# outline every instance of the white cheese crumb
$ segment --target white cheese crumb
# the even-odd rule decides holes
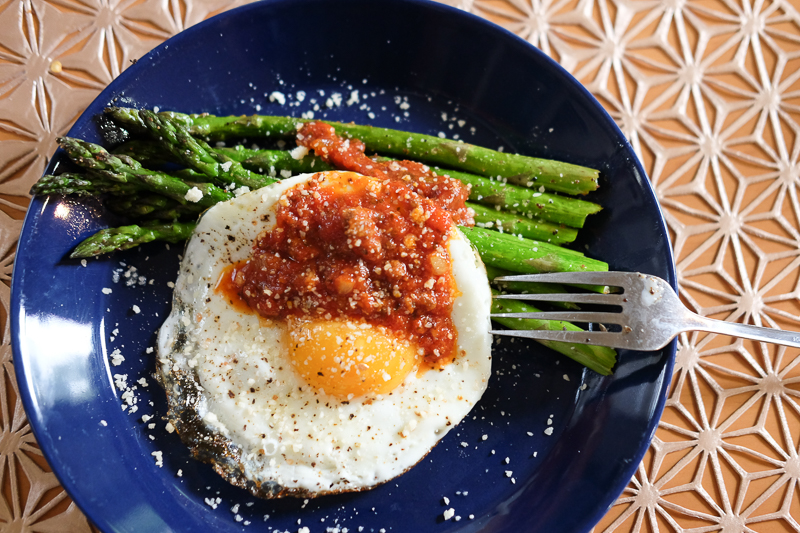
[[[300,160],[304,158],[309,152],[308,148],[304,146],[298,146],[291,150],[290,153],[291,157],[296,160]]]
[[[125,360],[124,356],[123,356],[119,350],[120,349],[115,349],[110,355],[111,362],[113,366],[118,366],[124,362]]]
[[[482,435],[481,439],[482,441],[486,441],[488,439],[488,435],[484,434],[485,435]]]
[[[269,102],[276,102],[280,105],[284,105],[286,100],[285,95],[278,91],[273,91],[269,96]],[[303,99],[305,94],[303,92]],[[301,101],[303,100],[299,98],[297,98]],[[299,97],[299,92],[298,95]]]
[[[552,435],[554,430],[552,426],[551,427],[547,427],[544,431],[545,434],[549,436]]]
[[[103,427],[107,426],[107,422],[105,420],[101,420],[100,423],[100,425],[105,426]]]
[[[213,498],[205,498],[204,500],[207,505],[213,509],[216,509],[218,505]]]
[[[161,467],[163,466],[163,459],[162,455],[163,455],[161,451],[155,451],[150,454],[155,457],[155,462],[156,466]]]
[[[450,508],[445,511],[444,510],[443,516],[444,520],[450,520],[455,514],[455,510],[452,508]]]
[[[182,477],[182,469],[179,469],[176,474],[178,478],[179,477]]]
[[[193,187],[185,194],[184,198],[188,201],[195,203],[199,202],[203,198],[203,194],[197,186]]]
[[[569,376],[566,374],[565,375],[564,373],[563,378],[565,381],[570,381]]]
[[[508,470],[510,471],[505,471],[505,473],[506,477],[511,478],[513,474],[513,471],[512,471]]]
[[[124,390],[127,389],[127,374],[114,374],[113,377],[115,382],[115,386],[120,390]]]
[[[133,304],[135,305],[132,306],[132,310],[135,314],[139,314],[141,311],[141,310],[138,305]]]
[[[103,288],[101,292],[107,295],[112,293],[112,289],[110,288]]]
[[[174,426],[169,422],[168,421],[165,427],[165,428],[168,433],[173,433],[175,430]]]
[[[81,259],[81,263],[80,261],[82,267],[86,267],[87,265],[87,260],[85,259]]]
[[[446,497],[443,497],[443,501],[442,499],[444,505],[449,505],[450,501],[448,497],[444,496]]]
[[[234,196],[238,197],[245,193],[250,192],[250,188],[247,186],[242,186],[233,190]]]

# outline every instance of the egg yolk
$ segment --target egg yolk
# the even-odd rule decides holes
[[[420,357],[416,347],[409,342],[396,336],[388,329],[359,322],[337,320],[331,321],[310,321],[290,320],[289,328],[290,348],[290,359],[294,368],[310,386],[342,399],[348,399],[369,394],[386,394],[401,384],[407,375],[417,367]]]

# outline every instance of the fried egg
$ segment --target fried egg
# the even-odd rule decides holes
[[[448,242],[457,294],[451,315],[457,334],[457,356],[443,367],[425,371],[414,343],[383,327],[352,319],[269,320],[233,304],[214,288],[226,266],[248,259],[258,233],[274,228],[276,207],[284,192],[309,180],[310,174],[294,177],[214,206],[203,215],[185,251],[174,291],[172,311],[158,333],[158,376],[168,395],[168,419],[197,458],[212,463],[216,471],[230,482],[260,497],[311,496],[368,489],[398,476],[419,462],[474,406],[486,388],[491,371],[490,292],[485,270],[475,251],[455,227]]]

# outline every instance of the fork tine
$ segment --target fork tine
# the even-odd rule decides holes
[[[623,305],[625,296],[618,294],[578,293],[547,293],[545,294],[502,294],[494,295],[493,298],[500,299],[506,299],[532,301],[568,302],[585,303],[592,303],[612,305]]]
[[[518,330],[508,329],[506,330],[493,330],[489,332],[494,335],[498,335],[534,339],[534,340],[557,341],[569,343],[588,344],[622,349],[629,348],[638,348],[636,338],[625,334],[614,332],[590,331],[535,330]]]
[[[590,312],[558,311],[546,311],[544,312],[527,312],[505,313],[492,313],[489,317],[496,318],[511,318],[528,319],[551,320],[590,323],[615,324],[623,325],[622,320],[626,317],[620,313]]]
[[[495,281],[514,281],[537,282],[546,282],[570,284],[603,285],[616,286],[620,286],[624,287],[636,273],[620,272],[592,271],[584,271],[580,272],[560,272],[503,276],[495,278]]]

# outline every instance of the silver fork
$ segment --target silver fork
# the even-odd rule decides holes
[[[687,331],[705,331],[795,347],[800,347],[800,333],[716,320],[700,316],[688,310],[668,283],[660,278],[639,273],[619,272],[569,272],[497,277],[495,281],[549,282],[567,284],[580,284],[621,287],[624,292],[617,294],[582,293],[518,294],[498,295],[494,297],[520,300],[604,304],[622,307],[622,312],[594,311],[554,311],[526,313],[497,313],[490,316],[512,318],[529,318],[601,324],[601,331],[493,330],[492,334],[569,342],[645,351],[657,350],[665,346],[679,333]],[[621,331],[609,331],[603,326],[613,324],[621,326]]]

